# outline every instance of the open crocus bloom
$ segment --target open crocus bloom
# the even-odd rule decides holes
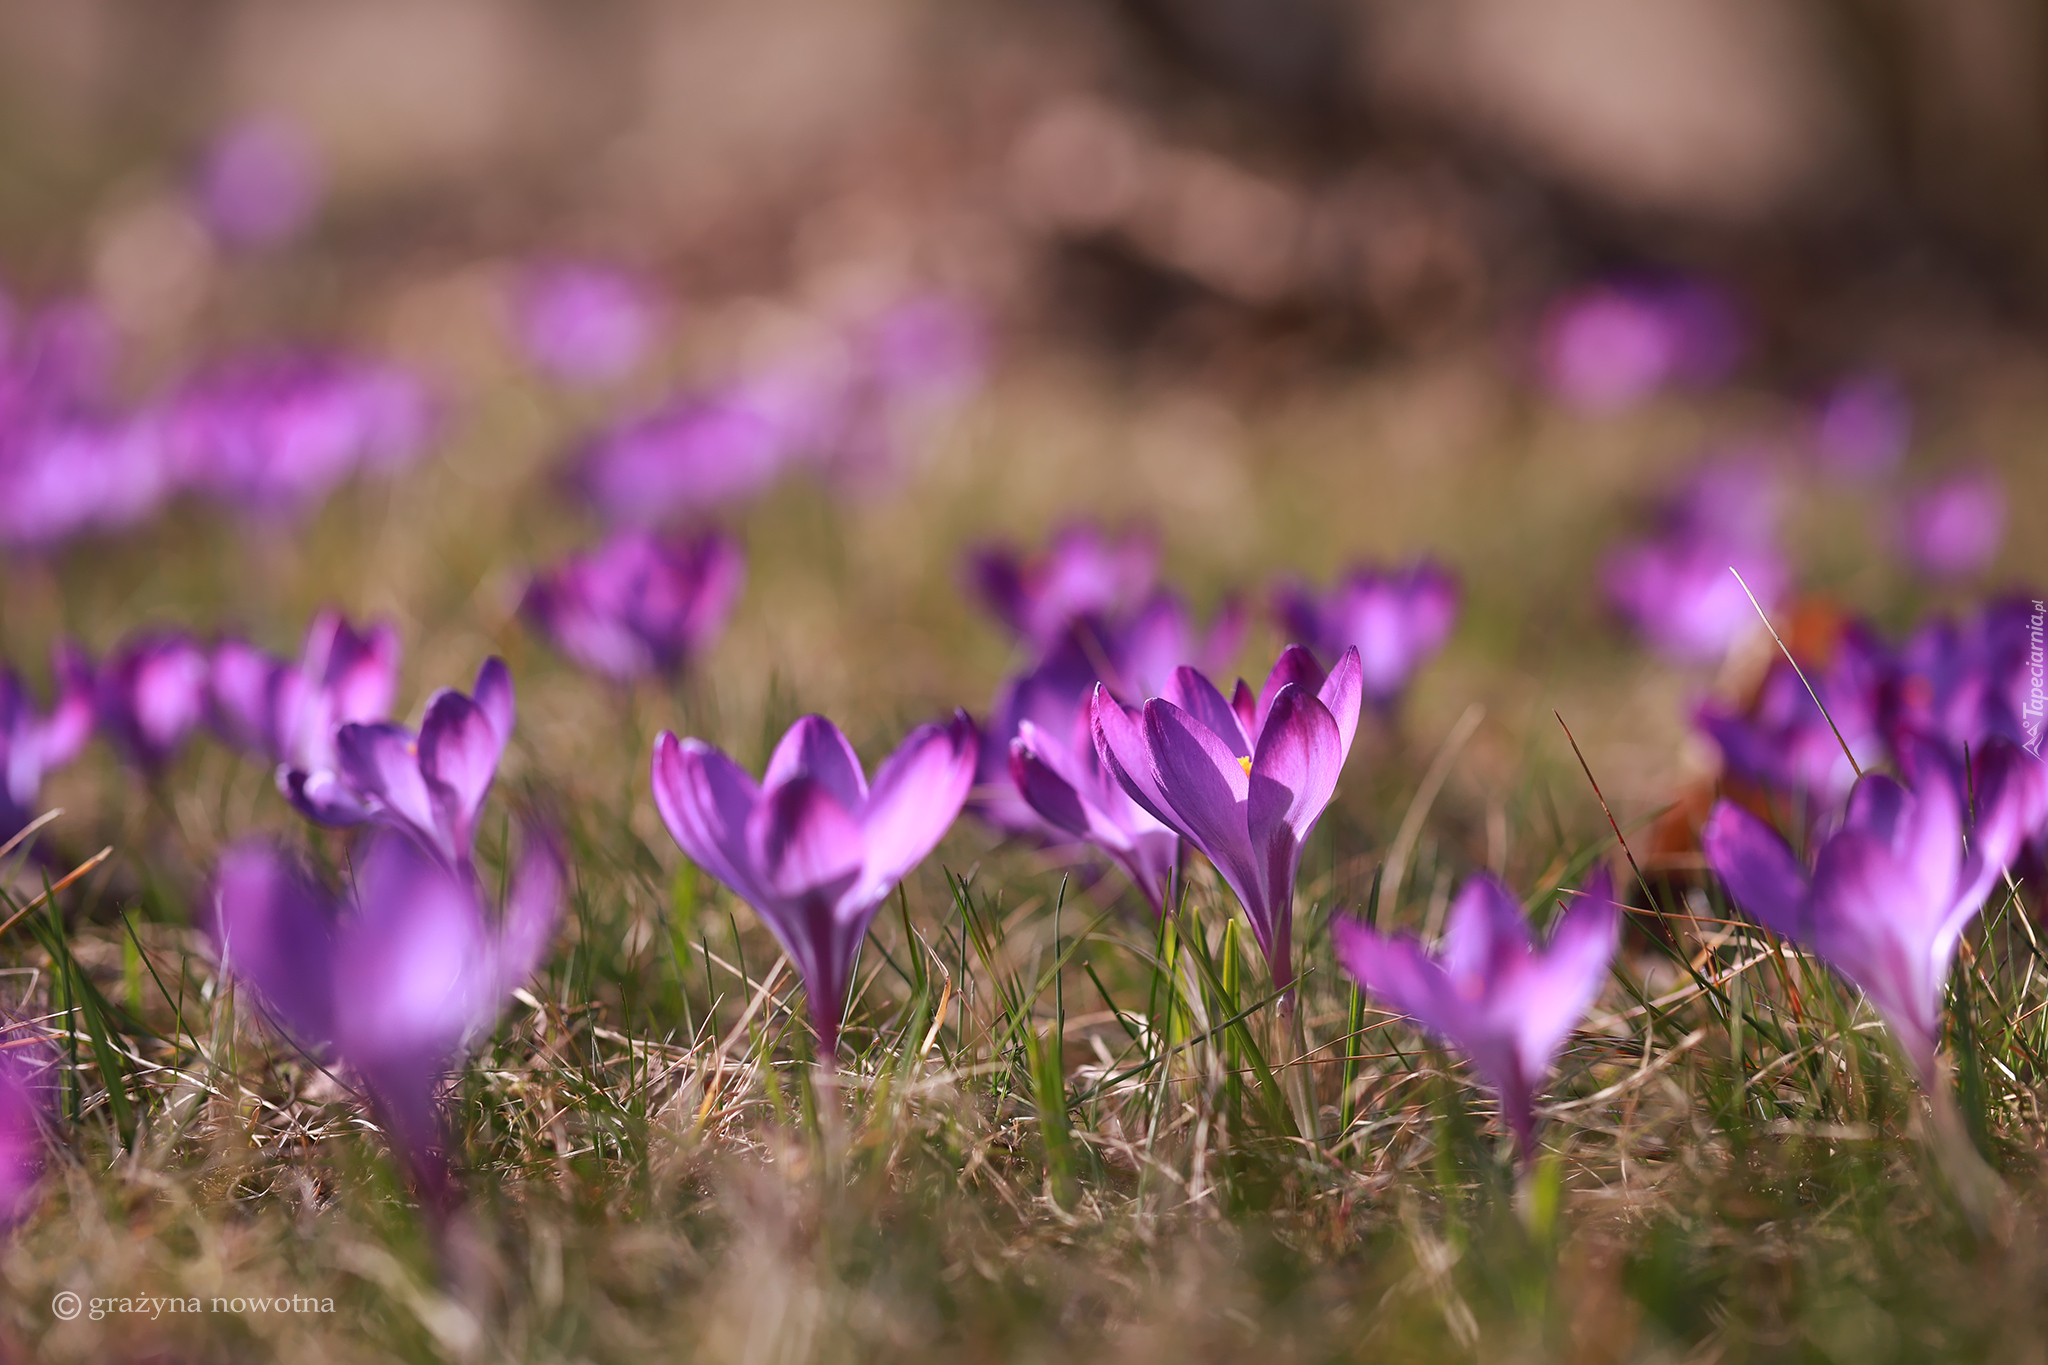
[[[205,651],[191,637],[180,632],[148,632],[129,638],[103,663],[97,676],[97,710],[100,727],[131,761],[149,773],[161,772],[204,717],[207,709],[209,664]]]
[[[338,765],[334,736],[340,724],[382,720],[388,715],[396,690],[400,651],[396,628],[384,622],[359,632],[338,612],[323,609],[309,624],[297,662],[281,660],[237,638],[224,639],[215,646],[211,661],[211,699],[215,726],[228,741],[294,771],[332,773]]]
[[[899,881],[929,854],[957,817],[972,782],[977,746],[974,726],[963,712],[947,723],[915,728],[869,782],[848,740],[830,721],[815,715],[798,720],[780,741],[759,784],[722,752],[699,740],[660,734],[653,754],[652,781],[656,804],[675,841],[689,857],[755,908],[788,954],[805,984],[821,1062],[832,1063],[857,953],[877,909]]]
[[[381,830],[357,861],[353,885],[338,896],[311,882],[277,847],[260,841],[239,844],[222,855],[206,927],[224,969],[254,990],[271,1018],[308,1049],[328,1049],[364,1083],[394,1146],[433,1204],[448,1193],[439,1090],[467,1046],[493,1024],[507,995],[541,965],[560,913],[564,872],[549,841],[533,836],[512,879],[503,915],[495,925],[487,917],[476,879],[450,870],[403,835]]]
[[[1240,900],[1279,989],[1292,986],[1291,931],[1296,874],[1304,842],[1329,801],[1356,732],[1362,698],[1359,651],[1349,648],[1327,676],[1306,650],[1292,645],[1283,653],[1256,699],[1241,679],[1229,703],[1207,678],[1190,668],[1177,670],[1167,696],[1150,699],[1134,713],[1099,686],[1091,703],[1094,740],[1102,765],[1137,805],[1205,854]]]
[[[55,692],[49,712],[39,712],[15,670],[0,666],[0,844],[14,837],[31,820],[44,774],[74,759],[92,733],[94,717],[94,675],[89,661],[74,646],[60,645],[53,652]]]
[[[1548,1075],[1563,1044],[1596,997],[1616,947],[1621,917],[1606,870],[1598,869],[1588,878],[1576,902],[1559,919],[1544,950],[1537,952],[1519,902],[1499,880],[1484,872],[1469,879],[1450,909],[1440,952],[1433,959],[1412,936],[1386,936],[1355,920],[1335,919],[1330,927],[1340,963],[1368,992],[1467,1054],[1483,1082],[1497,1094],[1526,1161],[1535,1154],[1533,1096]]]
[[[1377,706],[1390,707],[1414,673],[1444,645],[1457,618],[1459,591],[1455,578],[1426,558],[1396,570],[1356,567],[1326,594],[1318,594],[1301,583],[1283,583],[1275,592],[1275,610],[1287,632],[1322,659],[1335,659],[1348,647],[1356,647],[1361,658],[1363,694]]]
[[[1856,784],[1838,829],[1820,845],[1810,875],[1782,837],[1749,812],[1724,800],[1711,814],[1702,835],[1703,851],[1737,906],[1758,923],[1809,950],[1862,992],[1891,1029],[1923,1085],[1934,1084],[1941,992],[1962,934],[2016,849],[2025,826],[2042,808],[2040,761],[2001,740],[1984,752],[1976,790],[1978,819],[1965,849],[1963,798],[1953,763],[1927,749],[1914,764],[1918,790],[1909,790],[1884,774],[1867,774]]]
[[[645,531],[622,531],[595,552],[571,559],[534,579],[523,598],[522,614],[579,665],[620,681],[679,670],[710,644],[722,627],[740,588],[745,566],[739,547],[722,535],[708,534],[692,541],[659,538]]]
[[[334,735],[338,772],[280,770],[280,788],[296,808],[315,823],[344,826],[375,819],[408,831],[451,867],[467,867],[471,856],[475,823],[515,724],[515,700],[509,672],[502,660],[493,656],[479,670],[473,698],[444,687],[430,698],[418,733],[390,722],[345,724]]]

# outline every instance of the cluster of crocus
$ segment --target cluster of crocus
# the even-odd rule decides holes
[[[1602,568],[1603,585],[1610,602],[1646,642],[1664,656],[1683,663],[1715,662],[1760,627],[1758,608],[1773,608],[1788,586],[1789,573],[1775,545],[1778,491],[1772,471],[1756,457],[1740,457],[1704,465],[1659,509],[1655,536],[1622,546],[1609,555]]]
[[[567,657],[586,669],[617,681],[678,673],[717,638],[738,595],[744,575],[744,559],[736,542],[714,532],[689,540],[629,528],[618,532],[594,552],[571,558],[533,577],[522,600],[521,614]]]
[[[393,831],[379,831],[354,861],[354,876],[338,893],[314,882],[276,846],[258,841],[232,847],[221,859],[205,926],[225,971],[254,991],[269,1019],[303,1046],[346,1068],[362,1086],[380,1122],[431,1208],[445,1208],[452,1199],[441,1089],[467,1047],[494,1023],[506,997],[541,965],[560,914],[564,875],[559,857],[545,837],[531,832],[500,917],[492,922],[478,878],[429,855],[417,842]]]
[[[436,425],[435,405],[425,385],[413,373],[393,365],[329,353],[303,352],[240,358],[193,378],[171,401],[169,409],[171,456],[179,482],[248,511],[272,515],[303,515],[358,470],[386,474],[415,461],[426,449]]]
[[[1802,802],[1811,816],[1819,814],[1845,797],[1860,771],[1880,760],[1884,753],[1883,693],[1890,660],[1883,643],[1867,627],[1845,625],[1826,654],[1807,659],[1799,669],[1783,658],[1773,660],[1751,699],[1741,707],[1713,700],[1700,706],[1696,723],[1718,746],[1727,772],[1768,793]]]
[[[651,764],[656,808],[684,853],[753,907],[781,943],[804,983],[821,1063],[832,1066],[860,946],[879,907],[897,884],[929,854],[957,818],[972,780],[976,750],[974,725],[963,712],[948,722],[926,724],[912,731],[869,781],[849,741],[828,719],[803,717],[780,740],[759,784],[721,751],[700,740],[663,732],[657,739]]]
[[[1496,1093],[1526,1163],[1536,1156],[1534,1093],[1552,1069],[1562,1045],[1596,997],[1617,946],[1621,916],[1606,870],[1592,872],[1570,907],[1559,918],[1543,951],[1536,951],[1523,910],[1506,886],[1485,872],[1468,880],[1449,910],[1443,940],[1434,958],[1410,935],[1385,935],[1361,922],[1343,917],[1332,920],[1331,932],[1339,962],[1368,992],[1467,1054],[1483,1082]]]
[[[639,366],[659,336],[661,310],[647,284],[622,269],[586,261],[558,260],[537,263],[526,271],[518,283],[513,301],[515,336],[531,365],[554,379],[572,385],[601,385],[624,378]]]
[[[1911,791],[1884,773],[1865,774],[1854,786],[1839,824],[1816,848],[1809,872],[1782,837],[1746,809],[1724,800],[1711,813],[1701,841],[1708,860],[1739,908],[1759,924],[1812,952],[1863,993],[1889,1027],[1923,1086],[1935,1085],[1941,996],[1959,941],[2026,833],[2048,812],[2048,771],[2038,759],[2001,740],[1980,753],[1966,792],[1959,765],[1936,747],[1909,750],[1915,785]]]
[[[939,298],[913,298],[838,327],[810,347],[787,353],[718,385],[681,392],[649,412],[616,423],[587,442],[571,463],[570,482],[597,511],[612,521],[645,525],[755,496],[786,471],[802,464],[843,482],[862,482],[896,466],[934,415],[957,404],[979,381],[985,357],[980,325],[959,303]]]
[[[1412,676],[1442,648],[1456,622],[1459,604],[1458,581],[1443,567],[1426,557],[1392,570],[1359,565],[1322,595],[1297,581],[1284,582],[1275,590],[1274,613],[1292,639],[1306,646],[1325,662],[1334,662],[1348,647],[1358,650],[1365,698],[1383,711],[1393,707]]]
[[[1574,291],[1554,302],[1541,322],[1537,357],[1544,383],[1561,401],[1588,412],[1610,412],[1626,408],[1675,383],[1704,387],[1724,377],[1741,357],[1745,340],[1736,310],[1725,294],[1705,282],[1679,279],[1616,279]]]
[[[168,499],[187,489],[248,511],[302,513],[357,471],[390,472],[423,453],[435,427],[435,405],[418,377],[393,365],[315,352],[230,360],[155,401],[125,408],[110,401],[107,381],[115,360],[112,329],[90,305],[67,303],[44,309],[17,326],[0,330],[0,545],[43,550],[81,534],[125,529],[157,513]]]

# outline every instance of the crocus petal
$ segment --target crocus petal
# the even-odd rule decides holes
[[[771,756],[761,783],[764,790],[775,788],[801,775],[819,782],[847,813],[859,810],[867,798],[868,786],[859,760],[850,742],[831,720],[816,714],[802,717],[789,728]]]
[[[277,677],[283,666],[272,657],[241,640],[225,639],[215,646],[210,662],[210,691],[214,726],[229,743],[245,750],[275,758],[280,757],[274,705]]]
[[[1103,687],[1098,686],[1091,700],[1090,723],[1099,760],[1110,775],[1140,808],[1180,834],[1187,834],[1158,786],[1141,717],[1135,717]]]
[[[1056,829],[1107,848],[1122,848],[1128,843],[1121,830],[1101,818],[1082,797],[1075,784],[1049,759],[1050,745],[1045,744],[1041,732],[1029,724],[1010,745],[1011,774],[1018,789],[1031,808]]]
[[[1259,723],[1249,732],[1256,735],[1263,729],[1267,717],[1282,688],[1291,683],[1311,695],[1316,695],[1326,679],[1324,671],[1308,650],[1299,645],[1289,645],[1281,652],[1260,691],[1256,711]]]
[[[333,771],[323,769],[310,772],[280,766],[275,774],[279,791],[301,815],[315,823],[331,827],[347,827],[365,822],[375,816],[375,809]]]
[[[305,1044],[317,1045],[333,1039],[336,1032],[336,1002],[331,972],[334,932],[321,896],[274,847],[259,842],[234,845],[222,857],[213,887],[212,912],[205,925],[221,963],[231,975],[253,987],[273,1016]]]
[[[1532,945],[1528,925],[1518,898],[1491,873],[1480,872],[1467,879],[1448,911],[1439,960],[1453,985],[1476,1000],[1484,984],[1499,979],[1519,968],[1530,954]]]
[[[336,733],[336,747],[343,777],[360,793],[375,800],[394,817],[406,823],[452,859],[458,852],[437,828],[434,803],[422,774],[417,743],[411,732],[393,723],[343,725]]]
[[[1169,821],[1208,857],[1239,898],[1256,929],[1267,924],[1268,909],[1260,859],[1252,844],[1245,810],[1251,778],[1224,741],[1206,726],[1164,699],[1153,699],[1144,707],[1145,732],[1156,782],[1175,818]]]
[[[471,847],[475,819],[487,795],[506,741],[480,704],[454,691],[443,690],[430,699],[418,738],[418,772],[424,780],[434,808],[433,827],[440,831],[455,855],[466,855]]]
[[[495,986],[491,994],[494,1001],[525,982],[545,960],[561,914],[566,873],[561,853],[549,836],[529,831],[528,845],[511,880],[495,953]]]
[[[656,738],[651,783],[657,808],[671,834],[685,854],[758,909],[769,897],[755,874],[746,832],[749,817],[761,798],[754,780],[719,750],[694,738],[679,742],[671,732],[663,732]]]
[[[971,720],[961,711],[950,723],[919,725],[881,766],[858,818],[866,852],[861,898],[879,898],[929,854],[957,818],[973,780],[978,736]]]
[[[1605,867],[1592,872],[1578,897],[1555,925],[1548,944],[1530,969],[1531,980],[1523,987],[1518,1031],[1519,1055],[1524,1081],[1533,1089],[1548,1075],[1561,1045],[1586,1013],[1606,979],[1619,936],[1622,912],[1612,895],[1612,880]]]
[[[831,887],[830,897],[835,902],[861,870],[864,852],[860,829],[829,788],[812,776],[800,775],[767,792],[748,820],[748,849],[765,888],[776,898],[798,899]]]
[[[1331,921],[1330,930],[1338,961],[1367,991],[1400,1014],[1411,1017],[1426,1028],[1448,1039],[1454,1036],[1466,1014],[1462,1003],[1451,990],[1444,972],[1410,937],[1388,937],[1355,920],[1340,916]]]
[[[497,735],[500,754],[516,728],[516,699],[509,669],[502,659],[494,656],[487,659],[480,668],[472,694],[474,702],[489,720]],[[494,766],[498,758],[495,754],[492,761]]]
[[[1336,724],[1341,740],[1341,762],[1348,758],[1356,735],[1363,698],[1362,667],[1356,646],[1347,648],[1316,691],[1317,698],[1327,708]]]
[[[1725,800],[1713,809],[1701,835],[1701,845],[1709,864],[1726,885],[1735,905],[1759,924],[1795,942],[1810,943],[1812,927],[1808,910],[1809,880],[1786,842],[1753,814]]]
[[[1175,669],[1162,697],[1209,729],[1231,753],[1240,758],[1251,757],[1254,731],[1240,724],[1237,713],[1205,675],[1186,665]]]
[[[1251,846],[1261,861],[1268,923],[1260,936],[1279,985],[1291,983],[1291,942],[1292,899],[1303,842],[1333,795],[1343,760],[1342,742],[1336,723],[1322,703],[1298,686],[1289,683],[1274,699],[1249,769],[1246,819]]]
[[[1939,989],[1950,965],[1946,958],[1936,963],[1925,940],[1910,926],[1925,913],[1915,902],[1907,871],[1890,849],[1858,831],[1845,831],[1826,842],[1817,857],[1813,883],[1813,951],[1861,990],[1895,1034],[1925,1084],[1932,1080],[1932,1063],[1939,1026]]]

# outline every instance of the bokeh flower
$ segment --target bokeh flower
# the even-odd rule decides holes
[[[207,718],[210,668],[206,652],[188,633],[152,629],[129,637],[99,666],[96,684],[96,713],[101,730],[130,762],[153,776],[166,768],[193,730]]]
[[[1087,615],[1114,619],[1134,610],[1151,594],[1157,578],[1159,551],[1155,537],[1134,529],[1113,537],[1091,523],[1073,523],[1057,530],[1043,552],[1028,556],[1009,546],[985,546],[969,552],[966,574],[971,591],[988,613],[1038,657],[1049,651],[1076,620]]]
[[[534,577],[524,596],[520,613],[575,663],[617,681],[677,672],[707,649],[722,629],[744,578],[744,560],[738,545],[715,532],[690,540],[630,529],[616,534],[593,553],[575,557]]]
[[[0,844],[14,838],[33,817],[42,781],[47,773],[71,761],[92,735],[95,709],[95,676],[90,662],[74,645],[60,644],[53,651],[54,694],[48,711],[39,711],[29,690],[12,667],[0,667]]]
[[[1898,542],[1911,564],[1933,578],[1963,578],[1982,571],[1995,559],[2002,540],[2006,513],[2005,497],[1997,477],[1986,470],[1956,474],[1910,493],[1899,510]]]
[[[232,247],[266,247],[280,244],[298,235],[317,213],[324,190],[324,176],[318,152],[301,129],[275,116],[254,116],[236,122],[223,129],[206,148],[197,171],[195,189],[204,221],[220,240]]]
[[[656,738],[651,781],[658,811],[683,852],[754,908],[787,952],[805,986],[821,1063],[833,1065],[857,952],[882,901],[943,837],[962,807],[972,780],[977,746],[974,725],[963,712],[948,721],[915,728],[869,782],[848,740],[828,719],[803,717],[781,739],[759,784],[720,750],[694,738],[679,741],[668,731]]]
[[[297,661],[282,660],[232,636],[215,643],[210,662],[211,715],[217,731],[232,744],[291,770],[332,773],[338,764],[334,735],[342,724],[382,720],[389,714],[398,682],[400,644],[395,627],[383,622],[359,632],[337,610],[321,610],[309,623]]]
[[[1846,377],[1827,391],[1819,401],[1814,421],[1813,448],[1820,465],[1829,472],[1848,478],[1867,478],[1887,474],[1896,469],[1910,445],[1912,430],[1912,408],[1903,390],[1891,376],[1879,372]]]
[[[1546,385],[1562,402],[1593,414],[1623,410],[1672,383],[1709,384],[1723,377],[1741,356],[1743,341],[1740,320],[1726,295],[1709,285],[1691,280],[1613,280],[1572,292],[1554,303],[1542,321],[1538,345],[1539,370]]]
[[[1275,590],[1275,612],[1290,638],[1310,649],[1320,660],[1334,661],[1348,648],[1356,647],[1360,655],[1364,696],[1381,709],[1392,707],[1415,672],[1441,649],[1456,622],[1460,592],[1454,576],[1433,561],[1421,559],[1399,568],[1385,569],[1362,565],[1345,574],[1327,593],[1318,593],[1299,581],[1285,581]]]
[[[432,1206],[444,1208],[451,1198],[441,1087],[467,1047],[494,1023],[506,997],[542,964],[560,913],[565,871],[548,839],[531,832],[496,925],[487,914],[478,880],[449,868],[403,835],[380,830],[356,860],[352,883],[338,895],[314,883],[274,845],[258,841],[235,845],[221,857],[205,927],[224,970],[256,993],[270,1019],[307,1049],[326,1050],[360,1080],[394,1148]]]
[[[604,384],[624,377],[639,365],[657,338],[661,311],[648,286],[624,270],[590,262],[554,261],[533,265],[518,284],[514,304],[517,337],[528,360],[549,376],[576,385]]]

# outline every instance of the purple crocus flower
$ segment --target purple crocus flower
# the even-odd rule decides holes
[[[624,377],[637,367],[656,339],[660,310],[644,284],[623,270],[588,262],[558,261],[532,267],[520,284],[515,301],[517,335],[527,358],[538,368],[557,379],[577,385],[604,384]]]
[[[1560,1049],[1599,992],[1617,945],[1622,913],[1605,868],[1592,871],[1574,903],[1557,920],[1545,949],[1536,951],[1522,908],[1507,887],[1488,873],[1470,877],[1450,908],[1440,952],[1433,959],[1412,936],[1383,934],[1346,917],[1331,921],[1331,933],[1340,964],[1368,991],[1469,1056],[1482,1081],[1498,1095],[1525,1163],[1536,1157],[1533,1096],[1551,1071]]]
[[[154,414],[123,415],[70,411],[38,414],[10,429],[0,430],[0,544],[45,549],[81,533],[119,530],[153,515],[171,490],[173,482],[163,424]]]
[[[206,149],[197,173],[197,196],[206,224],[226,245],[245,248],[275,246],[299,234],[317,211],[323,191],[323,176],[317,151],[298,128],[277,117],[248,117],[224,129]]]
[[[269,759],[286,771],[333,776],[338,765],[334,734],[342,724],[383,720],[389,714],[398,681],[400,646],[395,627],[383,622],[359,632],[338,612],[326,609],[312,618],[296,662],[279,659],[235,637],[217,643],[211,661],[212,722],[229,743]]]
[[[521,613],[568,657],[584,667],[620,682],[659,673],[674,675],[705,650],[720,632],[741,587],[745,564],[738,546],[722,535],[708,534],[691,541],[629,530],[617,534],[596,552],[571,559],[535,577],[525,593]]]
[[[1099,686],[1092,702],[1093,736],[1102,765],[1137,805],[1204,852],[1239,899],[1271,969],[1276,989],[1292,987],[1291,935],[1295,881],[1303,844],[1333,795],[1357,728],[1362,699],[1361,664],[1356,648],[1348,649],[1327,676],[1306,649],[1292,645],[1283,652],[1256,699],[1242,679],[1228,703],[1205,676],[1189,668],[1177,670],[1167,696],[1147,700],[1140,712],[1131,712]]]
[[[1179,834],[1134,802],[1105,768],[1094,744],[1092,715],[1077,712],[1064,735],[1044,731],[1029,719],[1023,720],[1009,746],[1011,779],[1020,798],[1046,825],[1067,836],[1090,843],[1121,868],[1157,914],[1165,910],[1169,880],[1179,856]]]
[[[360,471],[390,472],[422,455],[435,427],[435,405],[425,385],[414,374],[395,366],[334,355],[301,354],[243,358],[189,382],[172,403],[172,441],[177,465],[186,483],[251,511],[271,515],[297,515],[312,509],[345,479]]]
[[[698,511],[750,498],[767,487],[803,448],[817,420],[800,385],[758,380],[720,389],[681,394],[652,411],[620,422],[593,438],[574,459],[569,480],[584,499],[610,521],[631,525],[655,525],[678,513]]]
[[[1574,293],[1554,304],[1542,323],[1538,358],[1545,383],[1562,401],[1587,412],[1606,413],[1628,408],[1674,381],[1702,385],[1714,382],[1730,371],[1743,349],[1740,324],[1726,295],[1698,283],[1637,280],[1604,283]]]
[[[1152,591],[1157,575],[1159,551],[1155,538],[1137,530],[1112,539],[1095,526],[1083,523],[1060,528],[1041,555],[1025,557],[1009,547],[989,546],[970,552],[967,573],[973,592],[994,617],[1039,656],[1049,650],[1076,619],[1091,614],[1115,619],[1139,605]]]
[[[664,731],[655,743],[651,777],[656,804],[674,839],[689,857],[754,907],[790,957],[805,985],[821,1063],[832,1066],[858,949],[878,908],[898,882],[929,854],[957,817],[972,782],[976,750],[975,726],[963,712],[947,723],[924,724],[911,732],[869,783],[849,742],[831,722],[817,715],[799,719],[778,744],[759,785],[720,750]]]
[[[1768,612],[1781,602],[1789,586],[1790,572],[1775,551],[1684,535],[1631,543],[1609,554],[1601,569],[1602,586],[1611,604],[1654,650],[1677,663],[1715,663],[1760,627],[1758,604]]]
[[[440,1090],[467,1047],[493,1024],[506,996],[541,965],[560,914],[564,873],[559,857],[545,838],[530,837],[497,925],[490,923],[476,879],[453,871],[398,834],[380,831],[356,860],[353,883],[339,895],[312,882],[275,845],[243,842],[223,854],[205,926],[225,971],[255,991],[270,1019],[307,1048],[326,1049],[360,1080],[388,1137],[433,1208],[446,1208],[451,1196]]]
[[[1274,609],[1287,633],[1322,659],[1335,660],[1347,647],[1359,650],[1364,696],[1379,708],[1391,707],[1410,679],[1446,642],[1457,616],[1460,589],[1452,574],[1425,558],[1397,569],[1383,570],[1369,566],[1356,567],[1323,595],[1298,582],[1284,582],[1275,590]]]
[[[431,695],[418,733],[391,722],[342,724],[332,737],[339,771],[280,770],[279,787],[302,815],[322,825],[347,826],[375,820],[407,831],[452,868],[469,866],[476,821],[516,722],[515,698],[508,668],[494,656],[481,666],[472,697],[445,687]]]
[[[1912,411],[1906,395],[1894,379],[1880,372],[1853,376],[1839,382],[1821,398],[1815,418],[1813,437],[1815,455],[1824,469],[1847,478],[1864,478],[1887,474],[1897,467],[1911,443]]]
[[[1923,572],[1934,578],[1962,578],[1987,569],[2000,548],[2006,512],[2004,495],[1997,477],[1986,470],[1955,475],[1910,494],[1899,514],[1899,543],[1910,561]]]
[[[1802,798],[1816,815],[1848,794],[1858,767],[1867,769],[1882,759],[1885,749],[1882,722],[1885,686],[1892,670],[1888,651],[1866,627],[1850,625],[1825,661],[1804,660],[1805,683],[1783,658],[1773,661],[1750,704],[1742,709],[1711,702],[1699,708],[1697,723],[1720,748],[1727,771],[1771,792]],[[1844,742],[1855,756],[1854,767],[1843,750]],[[1819,696],[1818,706],[1806,683]]]
[[[0,667],[0,844],[14,837],[33,818],[43,776],[73,759],[91,735],[94,720],[95,676],[89,660],[75,647],[64,643],[53,651],[54,696],[48,712],[38,712],[30,694],[13,668]]]
[[[1917,764],[1918,789],[1910,791],[1884,774],[1867,774],[1855,785],[1838,829],[1820,845],[1809,874],[1783,838],[1748,811],[1726,801],[1717,804],[1702,833],[1703,852],[1738,907],[1760,924],[1813,952],[1864,994],[1892,1031],[1924,1087],[1934,1086],[1941,992],[1962,934],[2018,846],[2024,821],[2039,812],[2039,789],[2038,760],[2002,742],[1986,755],[1992,765],[1976,792],[1978,817],[1966,850],[1964,838],[1964,799],[1950,765],[1937,756]]]
[[[979,385],[987,367],[988,340],[982,318],[958,299],[930,293],[900,300],[854,323],[846,331],[829,435],[812,454],[824,470],[842,483],[872,481],[895,470],[902,454],[935,419],[960,405]]]
[[[180,632],[152,631],[129,637],[101,664],[96,683],[96,707],[99,726],[131,762],[151,775],[160,773],[207,714],[210,668],[206,652],[193,638]]]

